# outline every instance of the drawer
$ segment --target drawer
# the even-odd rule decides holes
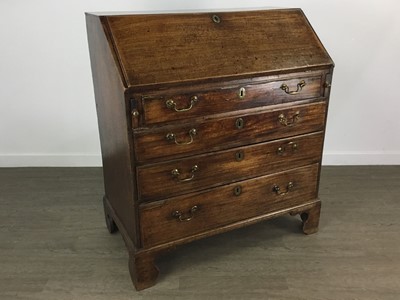
[[[144,123],[146,125],[184,119],[204,116],[231,111],[239,110],[283,103],[321,97],[323,92],[322,83],[322,73],[315,73],[312,75],[303,73],[295,78],[291,77],[273,81],[266,81],[255,83],[244,83],[240,84],[236,83],[223,87],[216,85],[207,86],[204,90],[198,89],[188,92],[187,89],[166,91],[160,93],[149,95],[137,95],[133,97],[142,99],[142,104],[144,115]]]
[[[162,158],[164,160],[171,158],[185,156],[224,149],[247,144],[260,142],[302,134],[311,132],[324,130],[326,106],[325,101],[311,104],[294,106],[288,108],[265,111],[260,113],[241,115],[220,119],[210,119],[203,122],[192,123],[173,126],[165,126],[157,129],[134,131],[136,158],[140,162]]]
[[[301,136],[232,149],[209,154],[193,156],[188,158],[137,167],[137,176],[140,201],[153,201],[194,191],[208,188],[245,179],[278,172],[290,168],[294,168],[318,162],[320,161],[323,145],[323,132],[318,132]]]
[[[140,229],[143,246],[148,247],[180,239],[215,228],[250,218],[309,202],[317,198],[317,182],[319,163],[304,167],[290,170],[280,173],[248,180],[204,191],[199,193],[180,196],[162,201],[154,202],[140,206]]]

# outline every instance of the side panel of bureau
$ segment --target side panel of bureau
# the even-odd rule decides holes
[[[125,89],[120,72],[117,67],[117,63],[112,53],[110,44],[106,34],[106,28],[100,17],[86,14],[88,37],[95,95],[103,163],[103,170],[105,190],[105,194],[115,213],[124,228],[118,228],[122,231],[126,231],[132,241],[138,245],[138,239],[136,233],[136,220],[135,203],[133,198],[135,193],[133,189],[134,174],[132,171],[132,159],[130,150],[132,142],[128,130],[125,99],[124,93]],[[131,242],[126,240],[127,243]]]

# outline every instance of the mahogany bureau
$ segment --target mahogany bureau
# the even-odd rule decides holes
[[[327,111],[334,65],[300,8],[272,10],[234,12],[105,15],[99,14],[86,14],[89,45],[102,152],[105,190],[104,205],[107,227],[111,233],[119,229],[129,251],[129,270],[136,289],[141,290],[154,284],[159,271],[153,262],[158,255],[178,245],[289,213],[293,215],[300,214],[305,234],[317,232],[321,205],[318,196],[318,188]]]

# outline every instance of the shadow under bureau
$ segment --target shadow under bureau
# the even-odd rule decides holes
[[[327,111],[333,68],[332,61],[300,9],[231,12],[111,15],[113,14],[86,14],[87,27],[102,153],[105,189],[104,206],[107,226],[110,232],[120,231],[129,251],[129,269],[136,289],[141,290],[154,284],[158,274],[154,261],[159,254],[178,245],[289,213],[293,215],[300,214],[304,233],[309,234],[317,232],[321,205],[318,196],[318,187]]]

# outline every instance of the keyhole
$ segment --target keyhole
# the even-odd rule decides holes
[[[238,151],[237,153],[236,151],[235,158],[236,156],[236,161],[242,161],[244,159],[244,155],[243,151]]]
[[[213,15],[212,18],[213,22],[218,24],[219,22],[220,24],[221,20],[219,16],[217,15]]]
[[[239,94],[239,98],[242,99],[245,97],[246,93],[246,91],[244,87],[242,87],[241,89],[240,87]]]
[[[238,118],[236,121],[236,128],[238,129],[242,129],[244,126],[244,120],[242,118]]]
[[[234,195],[239,196],[241,194],[242,190],[241,186],[239,185],[235,187],[234,190]]]

